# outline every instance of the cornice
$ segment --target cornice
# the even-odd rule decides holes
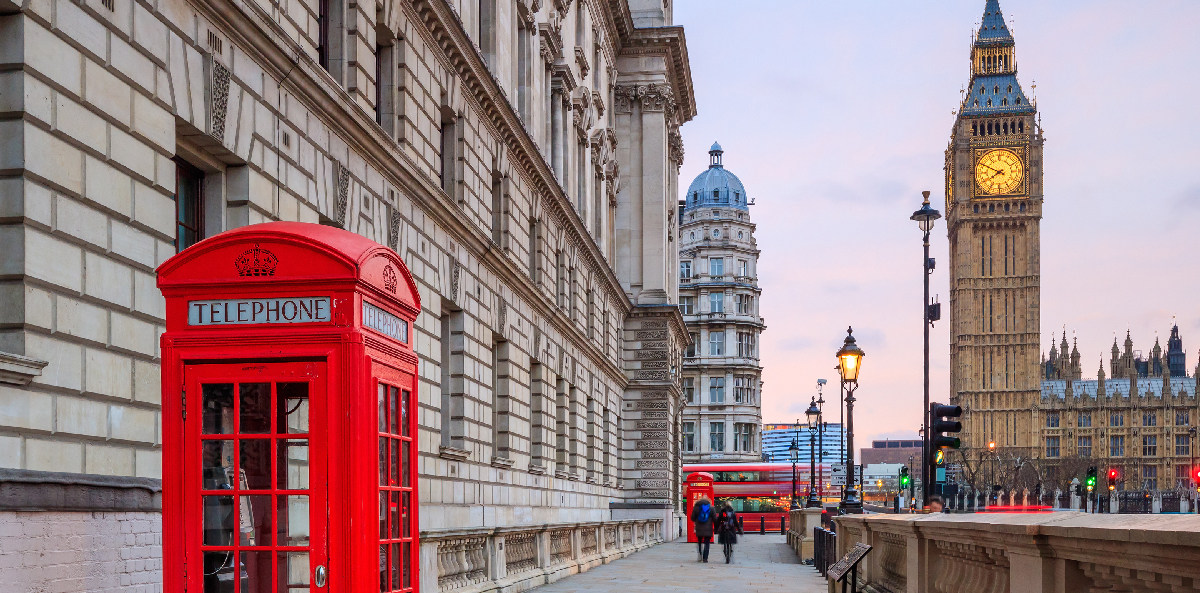
[[[458,237],[462,245],[492,269],[503,270],[512,277],[524,274],[511,257],[495,255],[491,235],[468,223],[447,195],[410,160],[363,109],[256,4],[240,0],[197,0],[195,6],[205,18],[218,25],[261,67],[333,129],[342,130],[345,144],[400,187],[409,197],[421,202],[425,213]],[[445,28],[443,15],[426,1],[403,3],[406,15],[414,22],[427,25],[414,28],[448,55],[444,58],[462,67],[454,70],[474,77],[463,81],[479,106],[482,120],[491,124],[501,142],[519,148],[508,152],[518,173],[528,177],[533,170],[531,188],[541,194],[543,203],[554,203],[555,215],[579,236],[588,236],[584,243],[596,268],[603,270],[610,302],[626,315],[633,306],[617,278],[566,199],[555,178],[505,96],[476,51],[465,54],[457,48],[473,46],[459,27]],[[555,318],[576,330],[563,337],[601,362],[609,360],[606,354],[589,339],[535,287],[519,281],[510,287],[545,317]],[[607,374],[623,384],[628,380],[619,364],[605,364]],[[446,3],[434,1],[436,6],[449,13]],[[457,47],[449,45],[449,39],[460,42]],[[498,104],[493,98],[500,97],[504,104]]]
[[[492,75],[483,58],[467,35],[460,20],[446,2],[438,0],[411,0],[414,20],[426,24],[424,28],[416,28],[440,48],[480,107],[480,118],[488,122],[500,140],[510,147],[509,155],[514,165],[527,179],[528,185],[543,196],[543,204],[553,207],[555,217],[571,230],[572,239],[590,255],[588,265],[609,280],[606,288],[614,302],[623,301],[629,307],[632,303],[624,293],[619,280],[566,197],[565,193],[514,109],[510,105],[506,94]],[[406,1],[405,10],[411,6]]]
[[[669,27],[643,28],[635,29],[621,48],[620,56],[629,56],[662,55],[666,57],[668,64],[668,77],[678,110],[680,125],[694,118],[697,112],[694,87],[691,74],[683,27],[671,26]]]

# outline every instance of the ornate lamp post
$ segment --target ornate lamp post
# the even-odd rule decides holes
[[[826,453],[823,448],[824,442],[823,440],[824,432],[827,427],[827,423],[823,421],[823,413],[821,417],[822,420],[819,426],[818,442],[819,462],[823,463]],[[823,386],[828,382],[824,379],[818,379],[818,394],[817,405],[819,411],[823,411],[823,405],[825,401],[823,398]],[[818,507],[821,507],[821,498],[824,494],[823,475],[823,470],[818,476]]]
[[[929,278],[934,268],[934,261],[929,255],[930,248],[929,237],[936,220],[941,217],[938,210],[931,208],[929,200],[930,191],[923,191],[923,203],[921,208],[913,213],[910,219],[916,221],[923,234],[924,255],[923,262],[924,272],[923,276],[924,292],[923,303],[924,363],[924,382],[923,431],[922,474],[925,485],[923,489],[925,501],[933,492],[932,484],[937,481],[926,478],[934,475],[932,465],[929,427],[932,420],[929,416],[930,411],[929,390],[929,331],[932,324],[940,314],[931,316],[931,306],[929,302]]]
[[[790,509],[794,510],[800,508],[796,498],[797,480],[796,469],[799,455],[798,434],[793,439],[789,448],[788,452],[792,465],[792,489]],[[798,432],[798,422],[797,424],[797,434]]]
[[[815,489],[817,468],[816,461],[817,452],[816,449],[816,438],[820,429],[820,410],[818,409],[815,397],[811,401],[809,408],[805,411],[805,415],[808,422],[808,428],[810,439],[810,469],[809,492],[805,506],[808,508],[816,508],[820,507],[820,502],[818,494]]]
[[[843,387],[846,393],[845,401],[846,409],[846,463],[847,485],[843,492],[842,500],[839,506],[841,514],[861,514],[863,509],[855,483],[853,436],[853,417],[854,391],[856,387],[862,359],[865,353],[857,345],[850,327],[842,347],[836,355],[839,361],[838,369]]]
[[[997,458],[995,452],[996,448],[996,444],[993,440],[988,443],[988,448],[992,458],[991,469],[991,492],[989,495],[989,501],[993,495],[994,497],[997,487],[995,480],[995,467]]]

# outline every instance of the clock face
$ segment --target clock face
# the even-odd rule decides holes
[[[1019,156],[1011,150],[1003,149],[995,149],[984,153],[977,162],[975,174],[977,186],[982,193],[992,195],[1013,193],[1020,188],[1024,177],[1023,165]]]

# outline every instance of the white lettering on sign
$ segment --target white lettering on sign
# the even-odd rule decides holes
[[[193,301],[188,302],[188,325],[220,325],[282,323],[310,323],[331,321],[331,309],[329,297],[287,297],[285,298],[240,299]]]
[[[400,342],[407,343],[408,339],[408,322],[380,308],[363,300],[363,325],[387,335]]]

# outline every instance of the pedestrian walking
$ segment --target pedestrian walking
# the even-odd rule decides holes
[[[726,503],[717,518],[716,529],[718,541],[723,547],[726,563],[730,563],[732,558],[734,546],[737,542],[737,535],[740,533],[744,534],[737,516],[730,504]]]
[[[695,504],[690,515],[698,542],[698,562],[707,562],[714,531],[714,524],[717,514],[714,506],[707,497],[701,497]]]

